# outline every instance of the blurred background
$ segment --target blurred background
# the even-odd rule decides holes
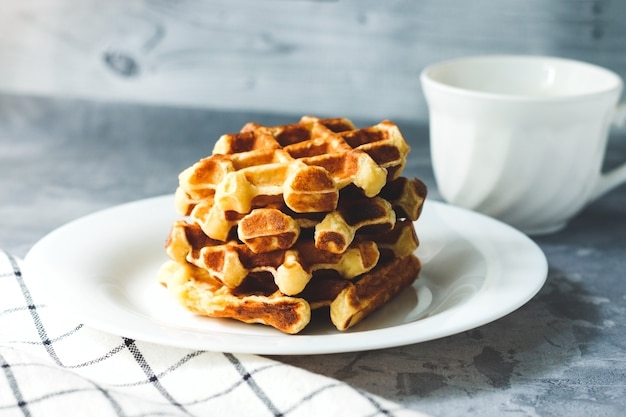
[[[262,0],[24,0],[0,4],[0,99],[6,112],[8,100],[18,96],[133,103],[182,108],[227,110],[287,114],[337,115],[376,120],[385,118],[422,124],[428,116],[419,81],[419,73],[429,63],[464,55],[495,53],[544,54],[579,59],[605,66],[626,77],[626,1],[616,0],[340,0],[336,1]]]

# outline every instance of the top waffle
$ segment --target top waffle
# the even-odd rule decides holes
[[[409,148],[396,125],[388,120],[367,128],[356,129],[350,121],[342,118],[322,119],[306,116],[296,124],[268,127],[252,123],[246,124],[239,133],[223,135],[216,143],[212,155],[199,161],[179,175],[180,188],[178,192],[186,195],[189,205],[179,205],[180,214],[188,215],[192,204],[210,198],[225,212],[249,213],[254,207],[263,207],[284,202],[287,207],[297,213],[330,212],[336,208],[340,190],[351,184],[361,189],[366,196],[371,197],[378,194],[387,181],[397,178],[404,167]]]

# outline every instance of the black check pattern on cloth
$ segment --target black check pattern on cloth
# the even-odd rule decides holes
[[[0,250],[0,403],[0,416],[55,416],[78,415],[131,417],[154,416],[206,416],[235,415],[258,416],[394,416],[398,417],[423,415],[333,379],[319,375],[260,356],[189,350],[156,345],[102,332],[60,316],[52,308],[48,308],[35,290],[37,277],[22,276],[21,261]]]

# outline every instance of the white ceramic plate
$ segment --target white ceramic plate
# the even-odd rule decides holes
[[[32,275],[48,304],[59,309],[73,319],[104,331],[144,341],[195,349],[263,354],[317,354],[376,349],[422,342],[462,332],[493,321],[519,308],[539,291],[547,277],[547,264],[544,254],[532,240],[514,229],[490,218],[468,211],[432,201],[427,202],[416,228],[421,243],[417,253],[423,264],[421,275],[412,288],[406,290],[381,309],[347,332],[337,332],[328,319],[313,322],[299,335],[286,335],[266,326],[244,324],[233,320],[198,317],[179,307],[157,280],[157,270],[166,259],[164,243],[172,221],[179,217],[174,213],[172,196],[164,196],[126,204],[95,213],[66,224],[43,238],[30,250],[25,259],[25,273]]]

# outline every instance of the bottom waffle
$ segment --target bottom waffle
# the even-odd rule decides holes
[[[197,314],[219,318],[231,318],[247,323],[258,323],[271,326],[285,333],[292,334],[300,332],[310,321],[311,311],[309,304],[303,299],[283,295],[277,291],[272,294],[238,294],[211,277],[205,270],[188,264],[169,261],[164,264],[159,272],[159,280],[183,307]]]
[[[271,286],[259,287],[254,284],[258,282],[267,283],[267,280],[254,280],[253,276],[248,278],[254,282],[245,283],[239,288],[233,289],[225,286],[219,281],[211,277],[207,271],[184,262],[169,261],[163,265],[159,273],[159,280],[174,296],[181,305],[194,313],[211,317],[219,317],[235,319],[247,323],[258,323],[273,327],[285,333],[294,334],[303,330],[311,320],[311,310],[326,306],[330,307],[330,318],[335,327],[342,331],[352,327],[388,301],[403,289],[411,285],[417,277],[421,267],[418,258],[411,254],[406,256],[393,258],[385,262],[379,263],[374,269],[352,280],[347,280],[332,274],[321,274],[313,277],[303,292],[295,296],[287,296]]]

